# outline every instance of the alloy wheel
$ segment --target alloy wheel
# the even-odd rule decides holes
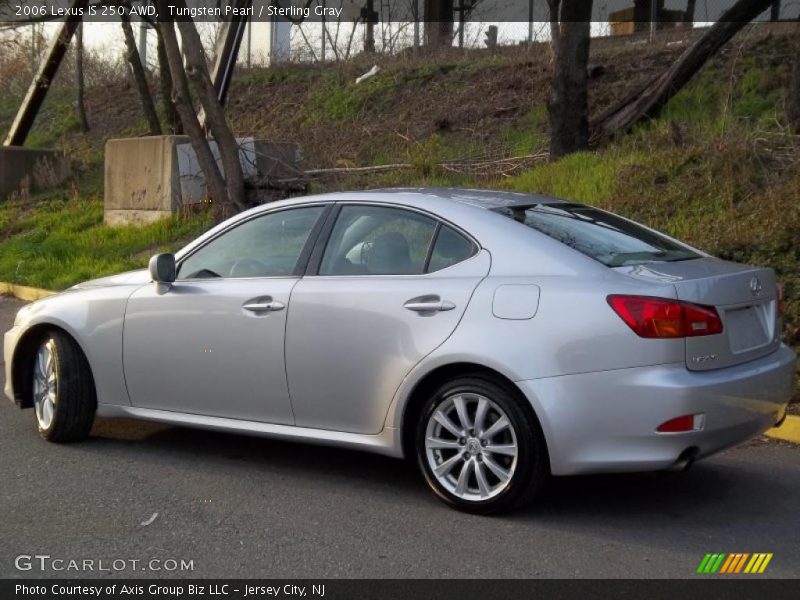
[[[511,482],[517,465],[519,451],[516,433],[509,417],[499,405],[485,396],[473,393],[458,393],[447,397],[435,408],[428,419],[425,438],[425,454],[431,472],[441,486],[460,499],[473,502],[491,499],[505,490]]]
[[[55,343],[51,338],[39,348],[35,360],[33,378],[33,396],[36,416],[40,429],[45,430],[50,428],[54,418],[58,396],[58,380],[55,362]]]

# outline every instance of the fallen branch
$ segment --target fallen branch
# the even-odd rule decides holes
[[[276,178],[271,176],[248,179],[247,184],[248,189],[255,190],[261,189],[282,191],[291,193],[303,191],[313,179],[329,176],[344,175],[360,175],[412,169],[416,166],[411,163],[396,163],[392,164],[358,167],[337,167],[313,169],[302,171],[297,170],[298,176]],[[531,154],[493,159],[483,158],[474,158],[438,163],[438,167],[445,171],[462,174],[508,177],[541,161],[546,161],[549,157],[549,152],[541,151]]]
[[[384,171],[395,170],[409,169],[414,166],[409,163],[397,163],[393,164],[362,167],[346,167],[326,168],[307,170],[303,172],[305,176],[314,177],[322,175],[343,174],[352,174],[375,173]]]
[[[719,20],[688,48],[683,53],[666,71],[652,79],[640,90],[594,119],[590,125],[591,141],[596,142],[617,132],[628,132],[635,125],[644,120],[655,118],[671,98],[680,91],[705,63],[713,56],[737,33],[746,25],[772,4],[771,0],[738,0],[735,4],[720,16]]]

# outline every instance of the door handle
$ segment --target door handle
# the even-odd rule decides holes
[[[406,302],[403,306],[407,309],[416,312],[421,313],[440,312],[453,310],[455,308],[455,304],[446,300],[442,300],[437,296],[424,296],[422,297],[414,298]]]
[[[285,304],[281,302],[272,300],[269,296],[264,298],[260,298],[249,301],[242,306],[243,309],[254,313],[278,311],[285,309]]]

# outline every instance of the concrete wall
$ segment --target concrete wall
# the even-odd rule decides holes
[[[12,146],[0,148],[0,200],[4,199],[14,192],[24,188],[35,191],[54,186],[65,180],[70,174],[69,161],[62,152],[50,149],[34,149]]]
[[[109,140],[106,145],[105,164],[105,203],[104,220],[107,225],[145,224],[170,216],[184,206],[205,202],[207,194],[203,175],[195,153],[187,136],[153,136],[147,137]],[[250,138],[238,139],[240,147],[240,162],[246,178],[291,176],[300,158],[298,148],[292,144],[275,144]],[[212,140],[210,145],[220,170],[224,172],[216,145]]]

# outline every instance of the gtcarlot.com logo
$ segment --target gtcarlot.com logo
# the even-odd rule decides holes
[[[697,574],[762,574],[773,557],[773,553],[707,553],[696,570]]]
[[[14,562],[15,568],[20,571],[88,572],[161,571],[194,571],[194,560],[168,558],[164,559],[153,558],[149,559],[127,559],[68,558],[54,557],[44,554],[18,555]]]

